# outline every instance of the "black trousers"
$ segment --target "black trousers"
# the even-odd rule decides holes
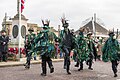
[[[116,59],[115,61],[111,61],[112,65],[112,69],[115,75],[117,72],[117,68],[118,64]]]
[[[0,63],[2,60],[2,52],[0,52]]]
[[[32,51],[30,54],[29,51],[26,50],[26,54],[27,60],[26,61],[26,65],[30,67],[30,62],[32,58]]]
[[[64,67],[66,67],[66,70],[69,71],[70,69],[70,50],[71,52],[70,48],[63,47],[65,48],[63,49],[65,53],[64,60]]]
[[[83,64],[84,60],[81,60],[80,63],[80,69],[83,69]]]
[[[8,55],[8,53],[6,52],[0,52],[0,61],[7,61]]]
[[[92,53],[89,53],[89,58],[86,62],[89,67],[88,66],[89,69],[92,68],[92,64],[93,60],[94,57]]]
[[[92,68],[92,63],[93,59],[89,59],[88,61],[87,59],[87,63],[89,67],[87,68]]]
[[[47,62],[50,69],[54,67],[53,66],[51,58],[45,55],[43,55],[41,56],[42,62],[42,73],[46,74],[47,70],[46,68],[46,64]]]
[[[76,61],[76,66],[79,66],[80,63],[78,58]]]

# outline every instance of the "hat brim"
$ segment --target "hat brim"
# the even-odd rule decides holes
[[[27,30],[33,32],[35,31],[33,30]]]
[[[109,35],[113,35],[114,36],[115,35],[114,32],[111,32],[107,35],[111,36]]]
[[[1,33],[5,33],[3,32],[7,33],[5,32],[7,31],[3,30],[2,29]]]
[[[47,26],[44,26],[41,28],[46,29],[51,29]]]
[[[88,33],[87,36],[90,35],[92,35],[92,33]]]

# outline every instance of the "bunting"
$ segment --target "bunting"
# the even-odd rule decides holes
[[[21,14],[23,12],[25,0],[21,0]]]

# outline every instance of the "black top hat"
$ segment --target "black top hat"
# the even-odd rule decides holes
[[[108,35],[110,36],[111,35],[115,36],[113,35],[115,35],[114,32],[110,31]]]
[[[43,29],[50,29],[49,24],[50,24],[50,20],[46,19],[45,21],[43,20],[42,19]]]
[[[88,32],[87,35],[88,37],[88,35],[92,35],[92,32]]]
[[[29,28],[28,31],[34,32],[33,28]]]

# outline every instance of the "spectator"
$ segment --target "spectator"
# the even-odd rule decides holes
[[[10,37],[6,36],[6,31],[4,30],[1,31],[0,42],[0,61],[4,61],[7,62],[8,52],[8,46],[9,38]]]

